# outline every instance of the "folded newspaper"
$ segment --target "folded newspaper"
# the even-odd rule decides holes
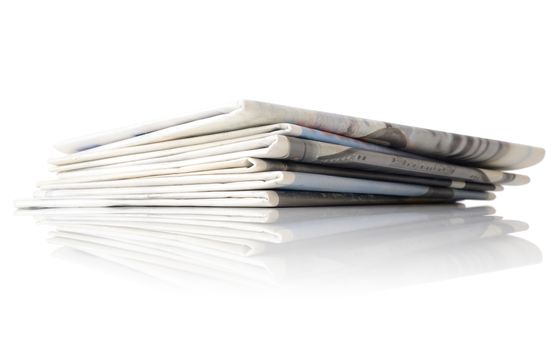
[[[57,174],[56,178],[39,183],[33,199],[17,201],[15,205],[22,208],[140,206],[269,207],[411,203],[445,203],[469,199],[490,200],[507,185],[522,185],[529,182],[529,177],[507,171],[535,165],[544,157],[544,150],[536,147],[334,114],[246,100],[182,117],[152,122],[95,134],[57,144],[55,148],[67,154],[50,160],[50,170]]]

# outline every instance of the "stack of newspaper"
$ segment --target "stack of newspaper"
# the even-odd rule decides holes
[[[182,117],[126,127],[60,143],[55,148],[67,154],[50,160],[51,170],[57,174],[56,179],[40,182],[34,199],[17,201],[16,206],[25,208],[58,207],[168,206],[266,207],[451,202],[468,199],[487,200],[495,198],[493,192],[506,186],[528,184],[529,177],[504,171],[532,166],[542,160],[545,151],[541,148],[328,113],[245,100]]]

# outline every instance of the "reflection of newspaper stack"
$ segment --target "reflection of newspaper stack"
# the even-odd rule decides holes
[[[540,148],[332,114],[250,101],[243,101],[239,103],[212,109],[184,117],[144,124],[93,135],[59,144],[56,148],[68,154],[51,160],[52,170],[58,174],[57,179],[41,182],[33,200],[20,201],[16,204],[21,207],[183,206],[260,207],[400,203],[450,202],[465,199],[487,200],[495,197],[491,191],[502,189],[502,185],[526,184],[527,176],[503,172],[536,164],[543,158],[544,151]]]
[[[168,277],[187,272],[222,280],[243,283],[288,284],[292,282],[325,278],[332,275],[348,273],[355,269],[364,270],[369,277],[381,278],[421,273],[420,268],[433,263],[442,270],[441,261],[435,258],[450,260],[451,264],[445,267],[445,278],[537,262],[540,258],[539,250],[531,244],[507,234],[526,229],[526,224],[493,216],[494,210],[490,207],[467,208],[457,205],[432,205],[400,206],[399,205],[314,208],[160,208],[133,207],[113,208],[57,208],[19,211],[36,217],[39,222],[55,226],[50,239],[52,243],[69,247],[161,277]]]

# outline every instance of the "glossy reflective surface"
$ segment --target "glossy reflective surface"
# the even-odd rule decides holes
[[[178,286],[201,288],[215,284],[245,288],[348,288],[353,287],[381,289],[460,277],[539,263],[543,257],[538,247],[526,239],[510,235],[528,229],[527,223],[494,216],[495,210],[489,206],[467,207],[460,205],[426,205],[422,206],[392,206],[256,209],[182,208],[149,208],[49,209],[17,212],[22,215],[33,215],[39,223],[53,226],[48,241],[60,247],[54,252],[55,256],[104,269],[116,269],[120,266]]]

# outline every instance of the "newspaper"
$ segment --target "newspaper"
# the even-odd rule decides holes
[[[319,174],[279,171],[270,171],[242,174],[229,174],[153,177],[134,179],[70,184],[61,184],[52,189],[39,190],[34,194],[38,198],[85,198],[91,196],[108,199],[124,199],[126,195],[142,196],[147,195],[151,198],[173,198],[178,199],[191,192],[278,189],[301,191],[334,192],[339,192],[359,194],[370,194],[417,197],[427,197],[452,200],[474,199],[479,200],[489,200],[495,198],[494,193],[427,186],[423,185],[398,183]]]
[[[69,154],[50,159],[50,168],[57,178],[39,182],[33,199],[18,201],[16,205],[25,208],[55,208],[121,206],[144,207],[206,206],[211,207],[273,207],[378,204],[454,202],[464,200],[491,200],[506,185],[523,185],[530,181],[528,176],[503,171],[533,165],[543,158],[544,150],[536,147],[412,127],[371,120],[252,101],[242,101],[182,117],[140,124],[61,143],[56,147]]]
[[[447,215],[460,217],[472,215],[488,215],[495,214],[495,208],[488,206],[473,207],[463,211],[465,205],[461,203],[452,203],[454,204],[422,205],[409,206],[405,205],[321,207],[293,208],[228,208],[194,207],[112,207],[86,208],[77,207],[61,208],[17,209],[16,216],[32,216],[38,220],[86,218],[110,218],[124,220],[142,219],[146,221],[157,222],[163,221],[168,222],[199,221],[224,222],[228,225],[235,222],[253,224],[265,224],[267,228],[277,224],[290,225],[301,228],[303,222],[315,222],[319,223],[325,220],[332,220],[343,219],[348,221],[365,220],[372,215],[383,215],[393,213],[403,214],[407,217],[416,219],[424,218],[426,214],[429,219],[443,215]]]
[[[107,199],[90,196],[86,198],[41,198],[16,200],[14,205],[18,208],[87,208],[133,206],[143,207],[148,206],[163,206],[167,207],[178,206],[225,207],[293,207],[316,206],[351,205],[392,204],[448,203],[452,200],[426,197],[402,197],[332,192],[317,192],[269,190],[267,191],[231,191],[221,192],[217,191],[182,193],[180,199],[170,198],[152,198],[152,195],[126,195],[128,199]]]
[[[501,186],[440,178],[424,177],[366,171],[355,169],[330,167],[321,165],[269,159],[247,158],[241,158],[228,161],[214,162],[195,165],[162,169],[139,171],[126,171],[106,175],[76,176],[69,179],[60,178],[39,182],[38,186],[42,189],[87,188],[86,183],[98,183],[117,180],[134,179],[149,177],[214,175],[221,174],[240,174],[270,171],[289,171],[305,173],[330,175],[374,180],[444,187],[475,191],[497,191],[502,190]]]
[[[56,147],[63,152],[72,153],[84,150],[103,151],[178,139],[182,139],[278,123],[289,123],[303,126],[393,148],[412,153],[456,163],[491,169],[516,169],[534,165],[543,159],[545,151],[541,148],[501,141],[401,125],[373,120],[302,109],[247,100],[182,117],[148,123],[96,134],[59,143]]]
[[[168,156],[146,159],[65,172],[59,174],[60,179],[66,179],[129,172],[135,172],[173,168],[226,161],[249,157],[269,159],[280,159],[329,166],[380,172],[387,172],[413,176],[443,178],[454,180],[493,184],[521,185],[529,182],[529,178],[525,176],[493,170],[462,166],[439,161],[419,159],[370,151],[334,144],[309,140],[281,135],[274,135],[265,137]]]
[[[56,158],[50,160],[52,171],[59,172],[75,170],[107,165],[188,153],[214,147],[222,146],[239,142],[252,140],[274,135],[282,135],[335,144],[382,153],[407,156],[412,158],[425,159],[424,157],[401,151],[395,149],[361,141],[354,139],[296,125],[283,123],[214,134],[191,138],[167,141],[144,145],[128,147],[112,150],[80,152]]]

